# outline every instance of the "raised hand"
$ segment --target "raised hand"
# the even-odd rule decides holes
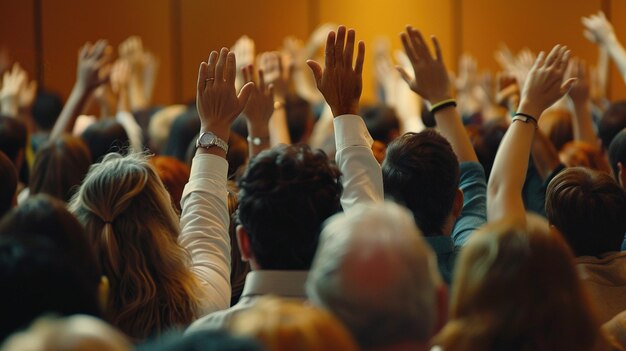
[[[27,79],[26,72],[20,67],[19,63],[15,63],[12,68],[12,69],[5,72],[2,78],[2,87],[0,90],[0,105],[2,113],[10,116],[17,117],[19,108],[19,95],[25,84]]]
[[[435,51],[435,57],[432,56],[426,43],[419,31],[410,26],[407,26],[407,32],[401,34],[402,43],[413,68],[415,78],[412,78],[403,67],[397,67],[402,77],[412,89],[423,98],[434,104],[447,99],[451,97],[449,77],[444,64],[439,43],[435,36],[431,37]]]
[[[255,52],[255,42],[250,38],[248,36],[244,35],[237,40],[231,48],[230,51],[234,53],[237,59],[237,65],[236,69],[237,73],[236,78],[236,87],[237,89],[243,86],[244,82],[243,77],[241,74],[241,70],[246,67],[254,64]]]
[[[576,78],[576,83],[569,90],[568,94],[575,106],[576,105],[582,105],[588,103],[590,99],[590,83],[586,65],[584,61],[578,58],[575,58],[570,61],[565,73],[564,78],[566,81],[571,78]]]
[[[242,88],[239,94],[236,93],[235,85],[236,67],[236,61],[235,54],[223,47],[218,55],[217,51],[212,51],[207,62],[202,62],[199,67],[196,102],[201,124],[201,131],[210,131],[223,140],[228,141],[230,124],[243,110],[254,88],[254,83],[248,82]]]
[[[355,40],[355,31],[352,29],[346,31],[346,26],[339,26],[337,32],[331,31],[327,37],[325,53],[325,66],[323,70],[319,63],[309,59],[307,63],[311,69],[314,75],[318,89],[323,95],[326,101],[329,105],[335,117],[346,114],[357,114],[359,102],[362,90],[362,73],[365,51],[365,46],[363,42],[359,41],[357,50],[357,54],[355,62],[353,67],[353,60]]]
[[[258,59],[258,67],[263,72],[263,76],[267,85],[272,85],[276,94],[276,98],[282,102],[284,102],[288,87],[288,71],[284,69],[280,52],[263,52]],[[245,74],[244,79],[245,81]]]
[[[543,111],[549,107],[567,93],[570,88],[575,82],[577,78],[570,78],[564,81],[563,80],[565,72],[570,56],[570,51],[564,46],[556,45],[547,56],[542,51],[538,56],[528,75],[527,79],[522,90],[521,100],[520,104],[519,111],[530,115],[538,119]]]
[[[80,49],[78,59],[76,85],[79,88],[87,92],[91,92],[100,85],[104,83],[109,79],[110,69],[109,63],[111,59],[111,49],[105,40],[98,40],[95,44],[87,43]]]
[[[592,42],[598,44],[606,44],[610,40],[615,39],[614,31],[612,26],[602,11],[601,11],[596,14],[585,17],[582,18],[582,22],[585,29],[583,33],[586,38]]]
[[[262,136],[268,136],[267,132],[268,122],[274,111],[274,88],[272,84],[266,83],[265,74],[263,70],[258,70],[258,82],[252,90],[248,101],[244,109],[245,114],[248,122],[248,126],[251,127],[257,131],[257,133],[253,133],[249,130],[249,134],[258,136],[258,128],[261,129],[267,133]],[[245,83],[254,82],[254,66],[250,65],[248,67],[244,67],[242,71]]]

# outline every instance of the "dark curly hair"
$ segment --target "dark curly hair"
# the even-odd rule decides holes
[[[339,201],[343,189],[340,180],[340,172],[321,149],[314,151],[307,145],[299,145],[282,145],[258,154],[250,163],[246,171],[238,182],[239,196],[238,220],[248,233],[252,251],[257,262],[263,269],[274,270],[309,270],[316,249],[322,223],[340,208]]]

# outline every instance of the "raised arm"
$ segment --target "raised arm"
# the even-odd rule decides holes
[[[591,111],[590,90],[590,85],[585,62],[577,58],[573,58],[570,62],[565,74],[565,79],[576,78],[577,80],[568,93],[574,107],[573,129],[574,139],[586,142],[594,146],[597,144],[597,136],[594,130]]]
[[[197,107],[201,125],[199,143],[192,165],[190,179],[184,189],[181,201],[182,208],[180,244],[189,251],[192,261],[192,271],[200,281],[205,290],[206,297],[202,304],[200,314],[206,314],[228,308],[230,301],[230,241],[228,232],[229,222],[226,181],[228,164],[225,158],[231,123],[242,111],[254,87],[254,83],[246,83],[238,96],[235,89],[235,80],[236,62],[234,54],[223,48],[220,53],[212,51],[207,62],[202,62],[199,69],[197,88]]]
[[[334,117],[334,125],[336,146],[337,150],[336,159],[338,165],[343,174],[342,180],[344,188],[341,201],[344,210],[348,210],[357,203],[365,201],[382,201],[383,197],[382,174],[380,167],[373,154],[371,147],[373,141],[361,117],[357,116],[362,88],[362,73],[365,51],[365,45],[361,40],[357,46],[357,54],[353,65],[353,58],[355,46],[355,33],[354,29],[346,30],[346,26],[339,26],[337,32],[331,31],[327,37],[325,53],[325,66],[323,70],[318,62],[310,60],[306,62],[313,72],[318,88],[324,97],[330,108]]]
[[[478,160],[454,102],[451,98],[451,89],[448,74],[444,64],[440,46],[435,36],[431,37],[435,51],[435,57],[432,56],[428,47],[420,32],[409,25],[406,32],[401,34],[402,43],[413,67],[414,73],[414,80],[403,68],[398,67],[400,74],[413,90],[433,106],[434,115],[439,131],[450,143],[460,162],[477,162]]]
[[[253,90],[244,110],[246,118],[248,134],[249,157],[253,157],[262,151],[270,147],[270,134],[269,121],[274,111],[274,91],[273,86],[266,84],[263,71],[259,69],[258,74],[259,79]],[[243,77],[245,83],[254,81],[254,67],[250,65],[247,67],[242,68]]]
[[[543,52],[539,54],[525,82],[518,111],[503,139],[497,152],[488,185],[487,209],[489,222],[508,217],[525,223],[525,210],[522,198],[522,190],[527,170],[531,147],[538,120],[544,110],[549,107],[566,93],[575,81],[575,77],[563,82],[563,76],[569,60],[570,51],[564,46],[556,45],[546,58]]]
[[[609,55],[615,63],[622,76],[622,78],[626,83],[626,51],[615,34],[611,23],[606,18],[603,12],[600,11],[599,13],[591,16],[582,18],[582,22],[585,28],[584,34],[586,38],[606,49]]]
[[[280,144],[291,144],[291,140],[289,132],[285,105],[288,86],[288,79],[282,64],[282,59],[279,52],[266,52],[261,55],[260,60],[260,68],[263,72],[266,84],[273,86],[273,93],[274,105],[273,113],[269,121],[269,130],[270,144],[272,147]]]
[[[50,139],[54,139],[65,133],[70,133],[72,130],[77,117],[81,114],[92,92],[109,78],[109,73],[106,67],[110,60],[110,50],[108,49],[107,42],[103,40],[100,40],[93,45],[86,43],[80,50],[78,55],[77,74],[76,81],[71,93],[58,118],[50,134]]]

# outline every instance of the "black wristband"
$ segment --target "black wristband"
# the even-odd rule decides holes
[[[453,106],[451,107],[456,107],[457,105],[456,101],[452,99],[436,104],[431,108],[430,113],[433,115],[437,112],[444,109]]]

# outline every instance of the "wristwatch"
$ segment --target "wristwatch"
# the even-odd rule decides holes
[[[227,142],[221,139],[211,132],[202,132],[198,138],[196,142],[196,148],[200,147],[203,148],[208,149],[212,147],[218,147],[228,153],[228,146]]]

